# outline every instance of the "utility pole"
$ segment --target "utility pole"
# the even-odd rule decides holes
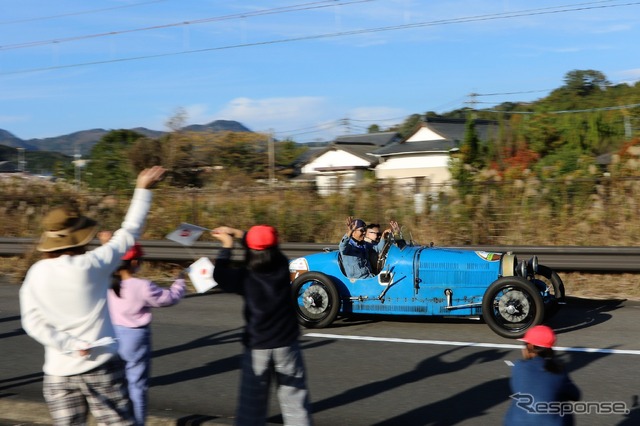
[[[24,173],[26,169],[25,152],[25,148],[21,147],[17,147],[18,155],[18,170],[22,173]]]
[[[628,114],[624,114],[624,122],[625,138],[628,140],[632,139],[633,133],[630,118]]]
[[[476,113],[475,115],[476,104],[478,103],[477,98],[478,94],[473,92],[468,95],[469,96],[469,100],[465,102],[468,104],[471,111],[472,116],[475,120]]]
[[[268,134],[268,141],[267,139],[268,147],[268,163],[269,161],[268,169],[269,187],[272,188],[275,180],[275,156],[273,136],[273,129],[269,129]]]
[[[81,186],[81,153],[80,155],[79,150],[77,142],[76,141],[74,159],[74,169],[75,173],[74,175],[75,181],[76,191],[79,191]]]
[[[345,128],[345,132],[347,135],[351,133],[350,123],[349,118],[344,118],[340,120],[343,127],[344,126]]]

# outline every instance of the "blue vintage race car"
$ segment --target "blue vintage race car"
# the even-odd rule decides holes
[[[494,332],[503,337],[516,338],[523,336],[527,329],[544,321],[555,313],[564,300],[564,285],[558,274],[548,267],[539,264],[536,256],[526,261],[519,261],[514,253],[502,253],[412,245],[388,239],[380,253],[378,264],[380,272],[374,277],[362,279],[350,279],[345,276],[339,251],[326,249],[323,253],[312,254],[292,260],[290,266],[293,293],[297,303],[298,322],[307,328],[321,328],[329,326],[339,314],[345,315],[358,314],[419,315],[447,317],[481,317]]]

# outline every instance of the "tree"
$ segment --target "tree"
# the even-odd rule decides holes
[[[422,116],[419,114],[412,114],[411,116],[407,117],[397,130],[403,138],[407,138],[413,134],[418,126],[422,121]]]
[[[267,178],[268,172],[267,136],[263,134],[246,132],[218,132],[211,135],[207,146],[203,148],[203,158],[209,165],[221,167],[228,171],[241,171],[253,178]]]
[[[596,91],[604,91],[610,83],[602,72],[591,70],[574,70],[567,73],[564,78],[565,87],[564,88],[571,93],[580,97],[586,97],[592,94]]]
[[[165,150],[165,148],[160,140],[143,137],[135,141],[135,142],[128,150],[128,157],[133,167],[135,173],[139,173],[143,169],[157,165],[165,165],[167,160]]]
[[[461,159],[464,163],[470,165],[475,168],[480,168],[483,164],[483,159],[481,158],[480,145],[480,141],[475,128],[475,121],[470,114],[466,121],[464,138],[460,147]]]
[[[285,167],[289,166],[305,152],[309,149],[307,146],[297,144],[297,143],[292,140],[289,139],[276,143],[275,150],[275,160],[277,166]]]
[[[475,121],[469,113],[465,127],[465,134],[458,154],[452,156],[449,165],[449,169],[453,179],[457,181],[458,192],[462,195],[466,194],[471,183],[472,183],[474,176],[483,165],[483,160],[481,157],[479,138],[475,129]]]
[[[104,135],[96,145],[92,148],[90,155],[90,160],[87,167],[85,175],[85,180],[90,187],[99,188],[106,191],[110,191],[130,188],[132,182],[135,178],[135,172],[129,159],[129,149],[136,141],[144,136],[136,132],[129,130],[115,130]]]

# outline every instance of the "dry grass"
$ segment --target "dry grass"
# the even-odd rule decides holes
[[[559,273],[564,283],[567,296],[574,297],[594,299],[623,299],[640,301],[640,277],[636,274],[625,273],[623,274],[611,274]]]

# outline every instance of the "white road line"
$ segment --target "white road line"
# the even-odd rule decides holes
[[[397,338],[386,338],[366,336],[341,335],[335,334],[312,333],[306,333],[304,337],[310,337],[332,339],[372,341],[398,343],[435,345],[473,347],[493,348],[516,349],[521,349],[523,344],[506,344],[490,343],[468,342],[433,340],[405,339]],[[640,350],[630,350],[597,348],[574,347],[554,347],[555,351],[572,352],[597,353],[604,354],[615,354],[640,355]]]

